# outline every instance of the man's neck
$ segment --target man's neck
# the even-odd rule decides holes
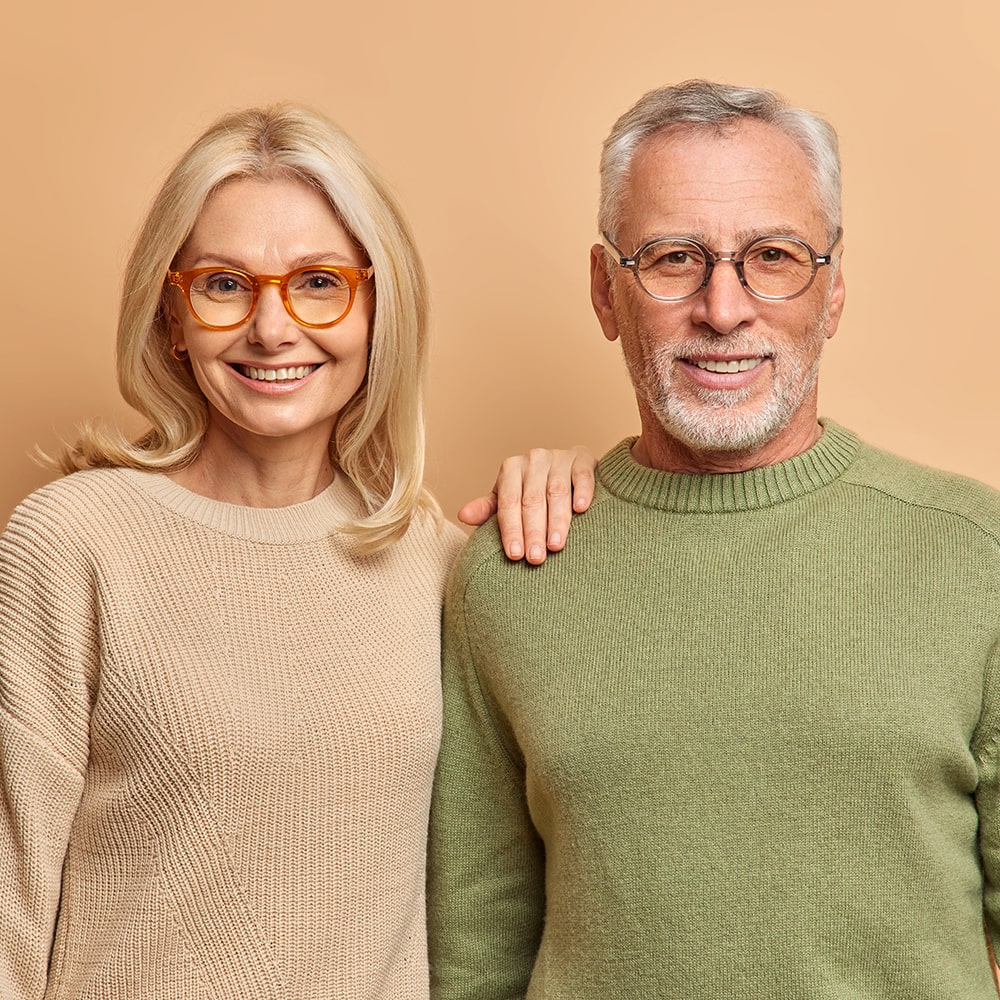
[[[753,469],[777,464],[803,453],[813,446],[823,433],[822,425],[814,418],[787,427],[775,438],[761,446],[743,451],[731,451],[692,448],[658,428],[659,433],[649,433],[645,427],[630,451],[636,462],[647,467],[664,471],[698,475],[745,472]]]

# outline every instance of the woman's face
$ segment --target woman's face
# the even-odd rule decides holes
[[[302,326],[286,311],[276,283],[262,283],[255,312],[239,328],[221,331],[205,328],[192,316],[179,289],[171,289],[171,336],[176,347],[188,351],[193,374],[209,405],[209,438],[258,455],[285,448],[288,444],[326,450],[339,412],[357,391],[366,376],[369,336],[374,307],[373,281],[359,285],[350,313],[336,325],[321,330]],[[178,270],[217,266],[237,269],[253,275],[281,275],[307,265],[367,266],[365,255],[346,232],[323,194],[302,180],[290,176],[270,180],[241,178],[226,182],[209,197],[175,264]]]

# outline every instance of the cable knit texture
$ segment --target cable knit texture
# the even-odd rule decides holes
[[[594,507],[576,521],[566,550],[540,569],[504,563],[495,527],[479,530],[451,576],[445,626],[445,733],[432,812],[429,905],[433,1000],[748,1000],[996,1000],[983,929],[984,914],[997,944],[1000,873],[997,748],[1000,725],[1000,495],[985,486],[880,453],[829,421],[817,445],[791,461],[741,474],[696,476],[657,472],[634,463],[627,440],[603,458]]]
[[[419,522],[389,551],[363,558],[334,526],[361,513],[356,493],[340,479],[312,501],[282,509],[255,509],[212,502],[151,473],[101,470],[73,474],[33,494],[14,513],[0,541],[0,992],[4,1000],[279,1000],[427,1000],[424,863],[429,790],[440,734],[440,611],[446,574],[464,536]]]

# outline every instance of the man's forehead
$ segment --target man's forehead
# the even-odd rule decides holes
[[[755,150],[766,150],[770,155],[784,150],[808,164],[808,158],[802,146],[793,138],[775,125],[750,117],[745,117],[722,123],[700,124],[681,123],[670,125],[651,134],[638,144],[634,161],[643,153],[665,148],[670,149],[674,155],[697,155],[698,150],[709,150],[707,156],[714,157],[713,149],[722,149],[728,147],[745,147]]]
[[[673,129],[647,138],[635,153],[623,193],[622,221],[636,239],[653,238],[666,232],[687,234],[709,241],[720,238],[742,242],[756,235],[781,232],[815,241],[824,230],[824,215],[812,164],[802,147],[776,127],[748,118],[723,128]]]

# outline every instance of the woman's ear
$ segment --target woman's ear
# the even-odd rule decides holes
[[[171,354],[178,360],[184,360],[187,356],[187,351],[182,322],[176,311],[175,297],[170,296],[162,305],[163,313],[166,319],[171,345]]]

